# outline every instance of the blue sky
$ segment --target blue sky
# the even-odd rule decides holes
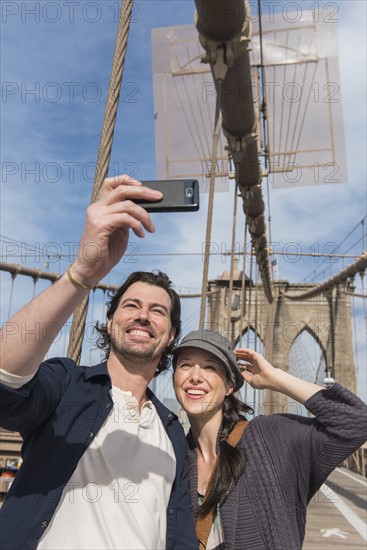
[[[49,271],[64,271],[70,262],[84,224],[84,211],[89,202],[93,181],[93,164],[96,160],[116,33],[118,1],[77,2],[2,1],[1,5],[2,43],[2,110],[1,123],[2,129],[1,235],[15,240],[14,245],[1,241],[3,260],[44,269],[49,254]],[[319,186],[310,188],[270,189],[271,236],[277,250],[329,251],[344,240],[366,214],[366,2],[348,0],[317,4],[333,6],[338,23],[340,72],[349,181],[346,185]],[[136,178],[155,179],[154,111],[151,66],[151,28],[192,23],[195,6],[192,0],[142,0],[136,3],[130,33],[121,100],[111,163],[112,173],[134,170]],[[117,285],[132,270],[159,268],[168,273],[179,289],[199,289],[201,285],[202,259],[200,255],[204,239],[207,196],[202,196],[202,208],[198,214],[156,215],[156,234],[141,241],[133,240],[131,253],[107,279]],[[317,268],[319,282],[347,265],[348,261],[322,264],[314,258],[279,258],[279,277],[299,283]],[[229,251],[231,239],[232,195],[223,193],[215,203],[213,240],[218,251]],[[342,245],[338,251],[358,255],[362,248],[360,226]],[[229,267],[228,257],[220,255],[211,259],[209,275],[212,279]],[[31,297],[31,284],[18,282],[13,308]],[[10,276],[2,273],[2,318],[7,314]],[[315,9],[315,2],[274,2],[277,10],[294,8]],[[191,256],[137,256],[157,252],[195,254]],[[243,213],[239,206],[238,235],[243,235]],[[65,256],[61,261],[54,258],[55,252]],[[36,255],[29,252],[34,246]],[[255,12],[256,2],[251,2]]]

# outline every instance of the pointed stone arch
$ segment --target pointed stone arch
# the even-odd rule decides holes
[[[239,347],[241,344],[240,340],[242,336],[242,347],[248,347],[252,349],[256,349],[256,350],[261,352],[265,347],[263,339],[261,334],[257,328],[251,324],[244,327],[242,331],[242,334],[237,337],[234,342],[234,347]],[[256,345],[259,342],[260,346]]]
[[[323,344],[320,340],[315,332],[306,325],[294,340],[290,348],[288,356],[288,372],[294,375],[314,383],[322,384],[328,371],[327,355],[326,350]],[[297,364],[300,359],[301,362]]]

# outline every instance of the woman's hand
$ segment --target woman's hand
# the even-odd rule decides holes
[[[292,375],[279,368],[274,367],[260,354],[248,348],[240,348],[235,350],[236,355],[238,360],[246,362],[244,365],[239,364],[240,369],[244,368],[242,374],[245,380],[255,389],[267,389],[279,392],[303,404],[313,395],[317,392],[324,389],[322,386],[303,380]]]
[[[243,376],[246,382],[247,382],[255,389],[271,389],[272,383],[277,370],[260,354],[247,348],[234,349],[238,360],[246,362],[243,365],[239,364]]]

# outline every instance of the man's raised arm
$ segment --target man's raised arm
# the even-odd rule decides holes
[[[1,361],[0,368],[12,374],[26,376],[35,373],[61,328],[91,288],[104,278],[121,259],[128,245],[129,232],[131,228],[137,237],[144,238],[144,230],[152,233],[155,229],[149,214],[144,209],[133,202],[134,199],[157,200],[161,199],[162,194],[142,186],[139,182],[125,175],[106,179],[102,187],[97,201],[87,208],[86,222],[75,261],[61,278],[9,319],[1,331]]]

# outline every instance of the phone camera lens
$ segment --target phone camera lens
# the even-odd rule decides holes
[[[186,197],[190,198],[193,197],[193,188],[190,187],[186,189]]]

